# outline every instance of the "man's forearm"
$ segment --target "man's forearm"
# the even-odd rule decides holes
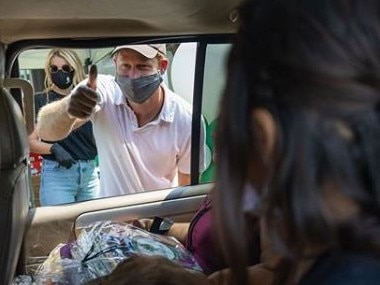
[[[50,141],[55,141],[60,140],[68,136],[72,129],[74,124],[77,119],[69,117],[67,110],[67,104],[68,96],[61,100],[48,104],[41,108],[38,115],[37,126],[37,130],[38,136],[42,139]]]

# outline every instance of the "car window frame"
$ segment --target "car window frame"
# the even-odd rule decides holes
[[[82,39],[61,39],[27,40],[13,43],[9,45],[6,51],[5,72],[5,77],[20,77],[20,71],[18,61],[18,57],[22,51],[35,48],[50,48],[54,47],[71,48],[103,48],[125,44],[144,44],[148,43],[152,44],[159,43],[186,43],[193,42],[197,44],[193,92],[192,114],[191,159],[190,186],[201,184],[200,179],[199,165],[200,157],[200,138],[202,118],[204,77],[206,52],[208,44],[222,44],[231,43],[234,38],[235,34],[219,34],[215,35],[180,36],[166,37],[146,37],[132,38],[128,37],[122,38]],[[22,95],[20,90],[12,88],[11,93],[19,104],[22,107]]]

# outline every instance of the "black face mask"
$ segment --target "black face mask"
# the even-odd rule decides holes
[[[73,83],[73,79],[74,71],[69,72],[65,72],[61,70],[56,71],[58,72],[52,73],[51,74],[52,81],[58,88],[62,89],[66,89],[70,87]]]

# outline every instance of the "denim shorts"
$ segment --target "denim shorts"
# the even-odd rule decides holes
[[[44,159],[42,165],[40,189],[40,202],[41,206],[54,205],[88,200],[93,199],[98,197],[100,185],[96,166],[94,160],[79,160],[68,169],[62,166],[59,166],[58,162],[52,160]]]

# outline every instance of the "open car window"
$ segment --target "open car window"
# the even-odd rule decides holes
[[[215,43],[192,41],[166,43],[167,53],[170,63],[169,67],[163,77],[165,85],[192,105],[193,111],[193,135],[191,161],[191,185],[213,182],[215,169],[214,160],[214,141],[213,134],[217,121],[217,116],[220,96],[223,90],[225,79],[225,62],[230,46],[226,39]],[[51,47],[39,48],[27,49],[19,54],[17,61],[20,77],[29,81],[33,86],[35,92],[44,92],[44,80],[45,76],[44,67],[47,54]],[[90,65],[97,64],[99,74],[115,75],[115,69],[111,54],[114,46],[97,48],[73,48],[79,55],[83,63],[83,68],[86,73]],[[31,154],[31,161],[34,198],[34,204],[39,207],[39,195],[41,162],[38,156]],[[205,148],[203,156],[201,148],[196,145],[202,138],[200,124],[205,124]],[[199,163],[201,159],[205,160],[204,170],[198,176]],[[96,160],[99,165],[99,160]]]

